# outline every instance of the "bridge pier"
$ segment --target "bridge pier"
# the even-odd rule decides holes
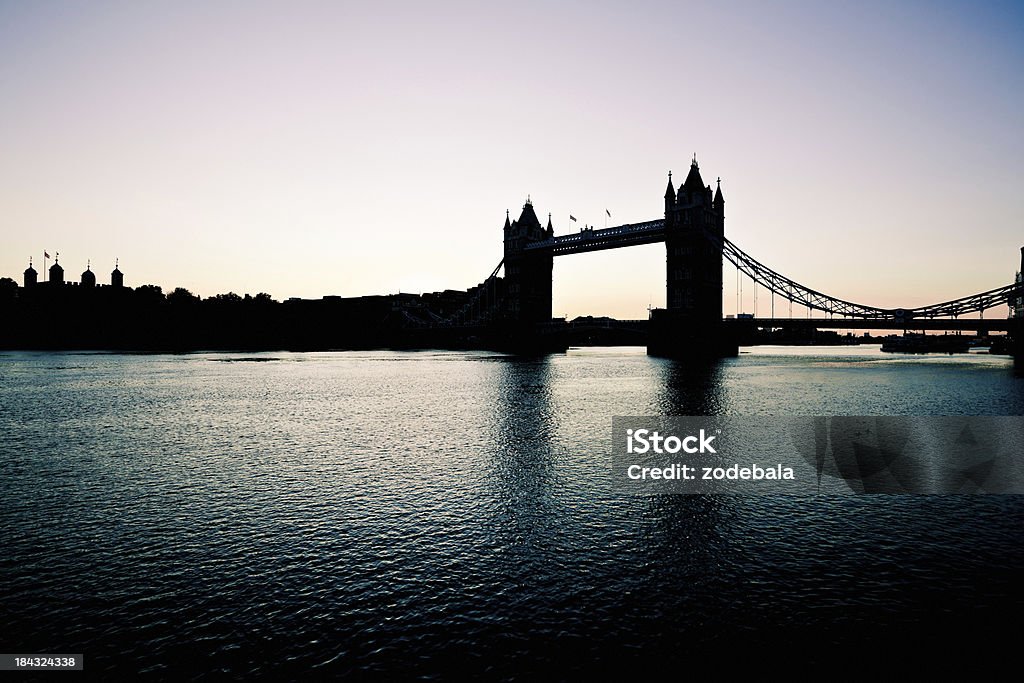
[[[1009,339],[1009,350],[1014,360],[1014,366],[1015,374],[1024,376],[1024,318],[1014,318],[1010,320],[1010,325],[1007,332]]]
[[[716,324],[703,323],[682,312],[665,309],[656,309],[651,312],[649,335],[647,350],[648,355],[671,358],[709,359],[736,356],[738,352],[738,344],[734,334],[720,321]]]

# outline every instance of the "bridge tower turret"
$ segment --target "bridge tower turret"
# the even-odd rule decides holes
[[[552,290],[553,252],[550,248],[528,249],[529,245],[545,241],[554,236],[550,216],[546,230],[540,223],[529,197],[523,206],[520,218],[511,222],[507,214],[504,229],[504,262],[506,285],[506,303],[504,316],[508,321],[523,327],[550,322],[552,314]]]
[[[676,198],[676,192],[673,186],[672,179],[672,172],[668,171],[668,182],[664,199],[665,199],[665,215],[667,216],[674,206]]]

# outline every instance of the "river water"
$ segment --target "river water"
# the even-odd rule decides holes
[[[710,367],[646,357],[642,348],[585,348],[534,360],[483,352],[200,353],[181,355],[0,353],[0,652],[85,654],[85,670],[113,677],[140,672],[178,678],[218,671],[239,678],[271,673],[294,679],[304,674],[529,677],[536,674],[606,672],[616,665],[691,661],[705,653],[786,653],[800,660],[871,658],[877,654],[990,643],[995,657],[1011,640],[1001,621],[1019,623],[1024,563],[1024,497],[975,495],[624,496],[594,474],[606,465],[613,415],[1024,415],[1024,379],[1014,377],[1009,359],[991,356],[909,356],[882,354],[876,347],[798,348],[756,347]]]

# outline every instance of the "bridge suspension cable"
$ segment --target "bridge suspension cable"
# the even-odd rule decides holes
[[[795,302],[808,308],[825,312],[831,315],[870,319],[882,319],[954,317],[968,313],[979,312],[1001,305],[1007,305],[1016,296],[1020,296],[1024,288],[1021,283],[1015,283],[983,292],[940,303],[908,309],[888,309],[860,304],[833,297],[800,284],[767,267],[742,250],[727,238],[718,236],[708,232],[708,236],[714,243],[721,242],[724,256],[741,272],[751,278],[755,286],[754,294],[756,302],[756,288],[758,284],[790,301],[790,305]]]

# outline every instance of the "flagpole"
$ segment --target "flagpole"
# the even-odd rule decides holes
[[[48,255],[46,251],[44,249],[44,282],[48,282],[48,277],[47,272],[48,274],[47,265],[47,259]]]

